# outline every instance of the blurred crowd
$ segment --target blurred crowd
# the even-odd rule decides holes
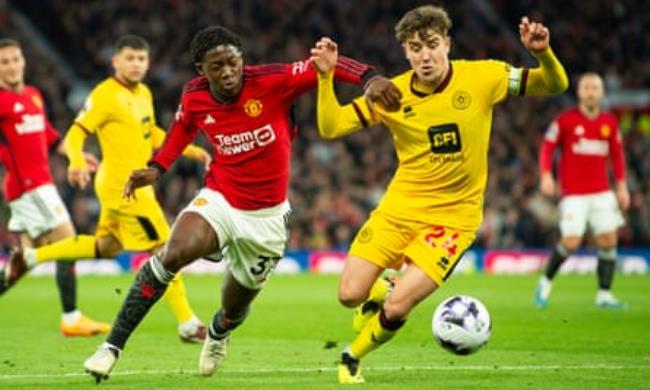
[[[341,53],[376,66],[380,72],[393,77],[409,67],[393,34],[394,25],[405,11],[424,2],[384,0],[363,3],[343,0],[305,1],[297,0],[183,1],[179,0],[99,1],[54,0],[24,2],[17,0],[7,3],[25,15],[85,83],[87,89],[108,75],[113,41],[122,34],[137,33],[148,39],[152,47],[152,67],[147,80],[154,93],[158,119],[164,128],[170,123],[183,84],[195,75],[188,51],[190,38],[198,29],[211,24],[222,24],[243,37],[246,63],[289,62],[306,58],[313,43],[321,36],[329,36],[338,42]],[[650,88],[650,3],[642,0],[545,2],[528,0],[495,0],[490,2],[458,1],[446,3],[455,26],[451,29],[453,58],[497,58],[519,65],[534,65],[534,61],[520,46],[517,29],[519,18],[524,14],[546,23],[551,30],[553,47],[575,82],[576,76],[589,69],[604,75],[608,90]],[[396,161],[390,134],[380,126],[334,142],[319,139],[315,125],[315,93],[301,98],[295,109],[300,131],[294,144],[290,200],[294,209],[290,247],[308,249],[347,248],[359,225],[381,197],[395,169]],[[558,233],[556,199],[543,198],[538,191],[537,153],[544,131],[555,114],[576,103],[572,92],[552,99],[511,98],[495,110],[490,153],[490,176],[486,193],[485,220],[476,245],[483,247],[540,247],[554,244]],[[632,203],[621,236],[623,246],[650,246],[650,131],[647,124],[648,106],[644,122],[643,110],[627,112],[622,128],[625,138]],[[62,133],[66,131],[78,107],[70,95],[79,92],[79,86],[72,86],[29,41],[23,41],[29,65],[28,80],[45,90],[52,119]],[[180,160],[157,188],[170,221],[187,204],[201,184],[201,167],[192,162]],[[53,163],[54,173],[80,232],[92,232],[99,208],[90,190],[80,194],[65,185],[65,161],[56,157]],[[12,28],[12,12],[0,1],[0,36],[12,36],[17,29]],[[349,98],[361,92],[357,87],[344,87],[343,91]]]

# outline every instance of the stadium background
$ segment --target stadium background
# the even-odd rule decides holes
[[[626,216],[627,224],[620,232],[622,253],[627,256],[623,266],[628,272],[648,272],[650,254],[643,249],[650,245],[650,3],[640,0],[616,1],[570,1],[554,2],[501,0],[495,1],[465,0],[444,3],[453,18],[451,58],[497,58],[519,65],[534,65],[532,58],[519,43],[517,32],[518,20],[524,13],[549,25],[552,45],[571,76],[572,90],[559,97],[548,99],[512,98],[496,108],[491,141],[490,171],[485,208],[485,219],[473,251],[462,269],[484,268],[497,272],[528,272],[538,269],[545,257],[544,249],[557,240],[557,211],[554,200],[542,197],[538,191],[537,153],[545,127],[559,111],[576,103],[572,89],[578,74],[590,70],[603,74],[608,91],[608,107],[618,113],[624,138],[632,205]],[[376,66],[379,71],[393,77],[409,67],[392,33],[395,22],[406,10],[424,2],[390,1],[357,2],[337,0],[312,2],[291,0],[197,1],[29,1],[0,1],[0,36],[16,38],[23,44],[28,65],[27,80],[45,91],[50,118],[62,133],[66,131],[89,90],[97,82],[110,74],[110,59],[113,41],[124,33],[142,34],[152,44],[151,67],[147,80],[154,94],[159,125],[165,127],[170,123],[183,83],[195,75],[187,49],[194,31],[209,24],[223,24],[243,37],[246,63],[289,62],[305,58],[315,39],[325,35],[335,38],[343,54]],[[335,142],[319,140],[315,126],[315,93],[300,98],[295,111],[300,130],[294,145],[290,199],[294,209],[289,254],[299,267],[334,271],[340,267],[341,251],[346,249],[361,222],[379,199],[397,164],[390,136],[381,127]],[[201,186],[201,166],[181,159],[156,187],[168,217],[171,221]],[[66,160],[56,156],[52,162],[53,173],[79,232],[93,233],[99,209],[91,189],[80,193],[66,185]],[[89,271],[112,272],[126,268],[141,256],[128,254],[116,264],[85,265]],[[576,257],[567,270],[590,272],[595,266],[595,257]],[[0,237],[5,246],[18,242],[3,226]],[[8,208],[3,205],[1,218],[6,227]],[[359,90],[345,88],[349,96]],[[98,153],[97,145],[89,146]]]

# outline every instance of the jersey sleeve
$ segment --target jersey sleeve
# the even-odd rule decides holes
[[[626,175],[626,167],[622,136],[616,119],[612,117],[612,133],[609,138],[610,157],[614,176],[617,182],[625,181]]]
[[[292,99],[316,87],[318,80],[317,72],[310,60],[304,60],[285,65],[284,72],[285,93],[287,98]],[[339,56],[334,73],[334,79],[338,81],[359,85],[365,84],[370,78],[376,74],[372,66],[358,62],[345,56]]]
[[[317,109],[317,120],[319,133],[323,138],[330,139],[337,138],[354,132],[375,123],[369,109],[363,96],[356,99],[348,105],[341,106],[334,92],[333,79],[332,73],[325,75],[318,75],[319,81],[318,86]]]
[[[97,131],[109,118],[108,108],[114,105],[107,95],[102,93],[101,89],[95,88],[87,98],[82,108],[73,122],[76,124],[89,134]]]
[[[58,145],[61,140],[61,137],[59,133],[54,127],[49,120],[50,119],[45,118],[46,126],[46,138],[48,147],[52,148]]]
[[[539,154],[539,168],[541,172],[552,172],[553,156],[560,139],[561,132],[560,119],[556,118],[549,126],[544,136],[543,142]]]
[[[184,150],[194,139],[199,131],[199,127],[195,125],[190,116],[190,113],[187,108],[190,102],[185,93],[175,114],[174,120],[172,123],[160,150],[154,156],[149,162],[149,165],[155,165],[165,171],[177,160]]]
[[[491,60],[480,61],[481,70],[480,75],[483,80],[487,93],[487,100],[490,105],[495,105],[505,100],[508,95],[516,95],[520,92],[522,84],[526,84],[527,70],[513,67],[511,65],[502,61]]]

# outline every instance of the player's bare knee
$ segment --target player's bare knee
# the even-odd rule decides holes
[[[119,255],[119,254],[122,249],[120,242],[112,236],[106,236],[102,237],[98,237],[95,244],[96,246],[96,256],[103,258],[113,258]]]
[[[570,254],[575,252],[579,247],[581,243],[581,239],[579,238],[575,238],[572,237],[568,238],[563,238],[561,244],[567,254]]]
[[[167,245],[164,249],[159,252],[158,255],[159,260],[165,269],[172,272],[178,272],[182,268],[193,260],[188,254],[188,251],[184,248],[175,247],[171,245]]]
[[[385,316],[388,320],[393,321],[402,320],[406,318],[416,303],[409,299],[396,299],[389,297],[384,304],[383,308]]]
[[[339,289],[338,299],[341,304],[346,307],[351,308],[355,307],[359,305],[364,302],[368,295],[368,293],[352,288],[346,284],[342,284]]]

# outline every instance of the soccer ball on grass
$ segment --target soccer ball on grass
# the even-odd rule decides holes
[[[487,343],[489,339],[491,331],[491,319],[489,313],[484,305],[477,299],[469,296],[457,295],[449,298],[439,304],[434,313],[432,323],[432,329],[434,337],[439,344],[445,349],[457,355],[468,355],[477,351]]]

